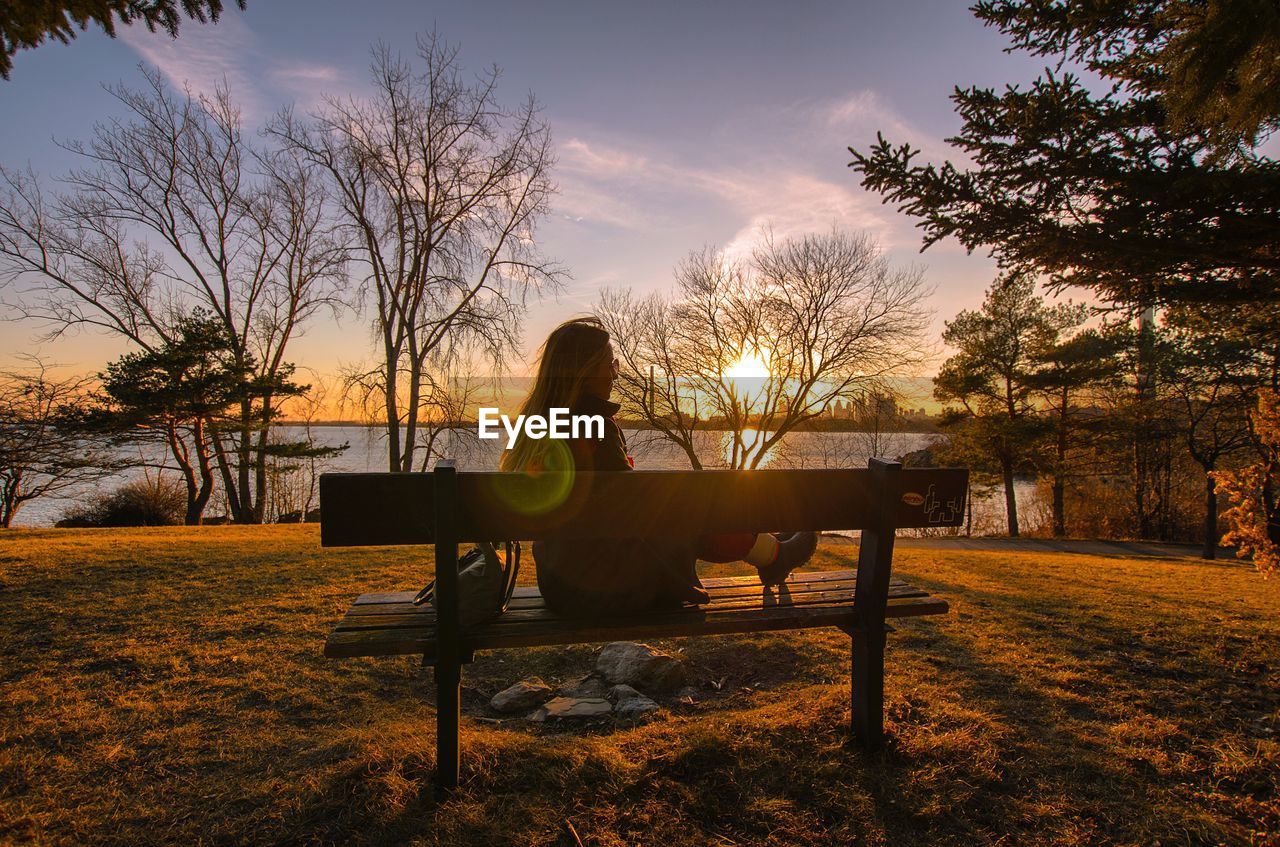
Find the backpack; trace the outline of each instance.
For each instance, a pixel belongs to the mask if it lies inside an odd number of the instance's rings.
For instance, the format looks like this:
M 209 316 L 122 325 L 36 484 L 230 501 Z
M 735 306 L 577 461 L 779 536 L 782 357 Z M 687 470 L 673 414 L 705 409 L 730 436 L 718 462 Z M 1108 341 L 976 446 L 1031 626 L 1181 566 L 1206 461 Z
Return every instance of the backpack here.
M 513 592 L 518 574 L 521 548 L 518 542 L 505 542 L 505 564 L 499 555 L 495 543 L 481 542 L 457 560 L 458 578 L 457 582 L 459 623 L 461 627 L 472 627 L 485 622 L 505 612 Z M 428 602 L 438 609 L 436 581 L 432 580 L 412 601 L 415 606 Z

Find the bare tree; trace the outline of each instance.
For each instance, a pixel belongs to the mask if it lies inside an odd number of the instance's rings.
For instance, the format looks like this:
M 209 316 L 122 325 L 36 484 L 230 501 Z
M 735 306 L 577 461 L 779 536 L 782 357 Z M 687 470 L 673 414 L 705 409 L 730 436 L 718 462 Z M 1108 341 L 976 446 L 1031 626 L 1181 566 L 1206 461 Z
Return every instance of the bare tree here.
M 419 469 L 425 471 L 436 461 L 445 458 L 461 459 L 478 449 L 479 445 L 474 423 L 475 410 L 489 393 L 486 389 L 492 382 L 459 372 L 445 372 L 437 377 L 433 375 L 425 387 L 418 435 L 420 452 Z
M 112 475 L 127 466 L 127 462 L 112 454 L 109 442 L 83 425 L 91 380 L 86 377 L 55 378 L 41 361 L 32 358 L 30 369 L 0 373 L 0 527 L 8 529 L 22 505 L 36 498 L 61 494 Z
M 225 87 L 210 98 L 172 92 L 157 70 L 144 68 L 144 89 L 107 88 L 125 109 L 126 118 L 97 125 L 89 141 L 63 144 L 84 163 L 63 179 L 66 190 L 47 198 L 34 174 L 0 169 L 0 279 L 23 287 L 16 306 L 20 315 L 47 322 L 50 338 L 76 327 L 103 328 L 148 351 L 172 337 L 178 318 L 198 306 L 210 310 L 223 325 L 235 359 L 246 367 L 251 360 L 263 385 L 275 384 L 286 367 L 286 347 L 316 310 L 334 304 L 344 274 L 345 250 L 326 215 L 325 188 L 313 165 L 284 151 L 259 151 L 244 137 L 240 115 Z M 261 522 L 265 505 L 269 423 L 276 413 L 277 401 L 268 390 L 258 401 L 243 400 L 236 426 L 220 430 L 215 451 L 234 518 L 242 522 Z
M 445 458 L 464 459 L 459 453 L 471 454 L 480 448 L 474 427 L 478 407 L 492 398 L 492 389 L 501 378 L 500 374 L 482 378 L 474 375 L 478 366 L 491 367 L 495 365 L 489 349 L 482 350 L 479 363 L 476 357 L 455 353 L 456 339 L 445 343 L 438 354 L 425 363 L 421 371 L 414 428 L 417 440 L 413 452 L 417 467 L 410 470 L 428 471 L 436 461 Z M 342 407 L 351 411 L 362 424 L 369 427 L 381 427 L 382 438 L 386 436 L 386 397 L 384 369 L 361 362 L 341 367 L 339 374 Z M 475 443 L 459 442 L 469 436 Z
M 552 195 L 550 134 L 532 97 L 513 110 L 500 106 L 496 100 L 497 68 L 490 69 L 473 83 L 464 80 L 457 49 L 433 34 L 418 39 L 419 71 L 382 44 L 375 48 L 371 67 L 374 92 L 368 99 L 332 100 L 308 122 L 283 112 L 271 130 L 327 174 L 336 189 L 345 222 L 367 274 L 365 291 L 372 302 L 378 363 L 352 381 L 377 395 L 388 442 L 388 467 L 393 471 L 413 471 L 424 412 L 432 407 L 431 384 L 448 377 L 456 350 L 480 348 L 495 367 L 518 345 L 518 324 L 528 292 L 560 284 L 564 271 L 538 254 L 534 239 L 535 226 Z
M 636 305 L 626 294 L 606 291 L 597 310 L 612 334 L 623 366 L 618 386 L 628 412 L 648 421 L 689 455 L 692 467 L 700 467 L 694 436 L 697 429 L 721 428 L 732 434 L 725 463 L 736 468 L 757 468 L 787 434 L 824 413 L 833 402 L 886 388 L 886 381 L 922 363 L 927 312 L 922 308 L 923 274 L 919 269 L 894 269 L 870 237 L 835 231 L 778 242 L 767 234 L 746 263 L 736 263 L 713 249 L 692 253 L 676 270 L 676 295 L 670 299 L 654 298 Z
M 699 418 L 699 398 L 684 378 L 684 373 L 695 364 L 685 358 L 685 349 L 676 343 L 677 328 L 670 302 L 659 293 L 637 300 L 629 290 L 605 289 L 596 312 L 609 334 L 621 365 L 615 388 L 627 413 L 647 421 L 659 434 L 684 452 L 693 469 L 702 469 L 702 461 L 695 448 L 695 433 L 706 428 L 707 422 Z

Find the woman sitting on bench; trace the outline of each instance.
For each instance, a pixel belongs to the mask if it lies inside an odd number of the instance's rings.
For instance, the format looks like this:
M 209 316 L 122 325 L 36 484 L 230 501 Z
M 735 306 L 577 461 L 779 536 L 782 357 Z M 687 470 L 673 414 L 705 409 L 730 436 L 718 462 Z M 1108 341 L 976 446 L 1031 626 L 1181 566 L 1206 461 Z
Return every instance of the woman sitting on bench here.
M 710 599 L 697 574 L 696 559 L 712 562 L 745 561 L 756 566 L 763 585 L 779 585 L 816 550 L 816 532 L 782 534 L 752 533 L 684 538 L 645 538 L 622 540 L 547 540 L 535 542 L 532 548 L 539 588 L 549 608 L 564 616 L 598 616 L 705 603 Z M 607 332 L 595 318 L 577 318 L 560 325 L 548 337 L 542 349 L 536 381 L 520 412 L 524 415 L 549 416 L 552 408 L 569 408 L 572 415 L 599 415 L 605 420 L 603 438 L 531 439 L 521 432 L 513 447 L 503 454 L 501 466 L 505 471 L 572 470 L 626 471 L 634 467 L 621 431 L 613 417 L 621 407 L 609 400 L 619 367 Z

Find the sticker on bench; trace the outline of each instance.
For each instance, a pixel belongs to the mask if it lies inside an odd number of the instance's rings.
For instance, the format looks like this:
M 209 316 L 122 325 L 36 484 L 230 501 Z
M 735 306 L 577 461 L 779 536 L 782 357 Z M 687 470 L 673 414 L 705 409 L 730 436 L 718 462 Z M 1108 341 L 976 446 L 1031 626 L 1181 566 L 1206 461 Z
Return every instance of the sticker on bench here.
M 936 495 L 934 485 L 930 485 L 925 500 L 925 512 L 928 521 L 933 524 L 949 524 L 958 520 L 963 510 L 963 499 L 953 498 L 942 502 Z
M 963 504 L 961 500 L 954 498 L 943 501 L 937 495 L 935 485 L 930 485 L 927 494 L 923 495 L 917 492 L 906 492 L 901 497 L 901 501 L 908 506 L 915 508 L 923 507 L 926 520 L 929 524 L 950 524 L 957 521 L 962 512 Z

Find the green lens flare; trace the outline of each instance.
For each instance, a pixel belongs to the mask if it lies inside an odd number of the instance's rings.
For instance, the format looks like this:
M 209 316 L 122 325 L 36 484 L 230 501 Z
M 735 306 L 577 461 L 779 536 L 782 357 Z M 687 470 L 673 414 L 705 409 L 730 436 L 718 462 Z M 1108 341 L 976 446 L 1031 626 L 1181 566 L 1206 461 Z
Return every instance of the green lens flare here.
M 494 483 L 495 495 L 513 510 L 526 515 L 541 515 L 552 511 L 564 504 L 573 489 L 575 469 L 571 452 L 565 441 L 548 439 L 542 458 L 543 468 L 533 472 L 504 474 L 497 478 Z

